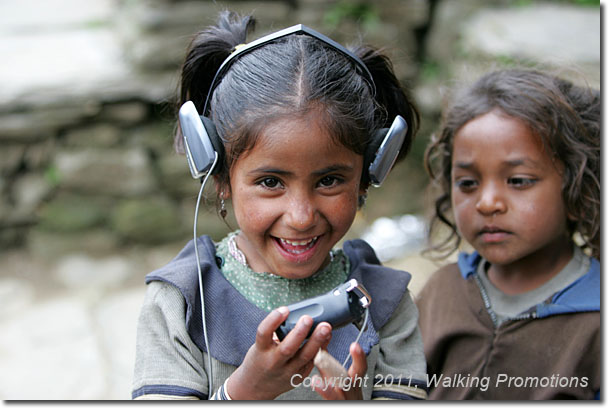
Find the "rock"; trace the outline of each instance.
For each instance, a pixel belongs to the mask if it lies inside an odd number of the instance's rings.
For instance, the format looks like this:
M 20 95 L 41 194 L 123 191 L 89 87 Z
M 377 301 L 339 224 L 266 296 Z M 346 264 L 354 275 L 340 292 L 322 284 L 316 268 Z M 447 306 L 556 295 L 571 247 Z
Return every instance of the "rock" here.
M 174 155 L 167 155 L 159 159 L 159 165 L 161 177 L 161 181 L 163 188 L 173 195 L 184 198 L 196 195 L 200 185 L 197 180 L 194 180 L 191 175 L 184 155 L 172 154 Z
M 114 231 L 127 240 L 134 241 L 138 243 L 157 244 L 174 240 L 184 235 L 186 231 L 179 209 L 176 205 L 167 199 L 163 198 L 152 197 L 148 198 L 125 200 L 119 204 L 113 212 L 111 224 Z
M 457 64 L 453 71 L 455 77 L 472 80 L 489 69 L 490 64 L 482 65 L 485 61 L 495 60 L 503 64 L 525 63 L 536 66 L 541 70 L 554 72 L 577 83 L 600 87 L 600 8 L 590 7 L 547 3 L 521 7 L 479 10 L 465 26 L 462 35 L 461 48 L 464 52 L 463 60 L 476 61 L 480 64 Z
M 61 30 L 65 28 L 110 21 L 113 17 L 115 10 L 115 0 L 91 0 L 85 5 L 79 0 L 47 0 L 43 2 L 36 0 L 21 0 L 17 2 L 0 2 L 0 32 L 7 34 L 29 32 L 47 32 L 51 30 Z
M 99 115 L 99 120 L 124 125 L 132 125 L 137 124 L 145 120 L 149 113 L 149 110 L 147 105 L 140 102 L 122 102 L 118 103 L 108 104 L 104 106 Z
M 472 14 L 478 10 L 487 6 L 489 2 L 485 0 L 463 0 L 458 2 L 449 0 L 438 0 L 438 4 L 436 8 L 434 19 L 425 43 L 427 59 L 439 63 L 442 69 L 449 69 L 452 61 L 459 52 L 458 42 L 460 38 L 460 32 L 464 27 Z
M 105 199 L 96 200 L 90 196 L 86 196 L 66 193 L 62 193 L 41 208 L 39 215 L 39 226 L 43 229 L 54 232 L 76 232 L 81 231 L 99 226 L 108 218 L 109 214 L 108 208 L 109 200 Z
M 16 208 L 22 212 L 28 214 L 33 213 L 44 198 L 45 198 L 53 191 L 53 186 L 42 174 L 30 173 L 31 174 L 26 174 L 15 180 L 13 184 L 13 194 Z
M 17 145 L 3 144 L 2 149 L 0 149 L 0 175 L 8 175 L 14 173 L 21 163 L 23 159 L 25 148 L 23 145 Z
M 25 229 L 21 226 L 15 226 L 10 225 L 6 226 L 2 226 L 0 230 L 0 249 L 4 250 L 14 248 L 18 248 L 22 246 L 26 240 L 25 235 L 26 237 Z
M 90 125 L 86 125 L 72 128 L 65 133 L 64 138 L 65 145 L 71 147 L 103 147 L 107 148 L 115 146 L 120 142 L 121 131 L 116 125 L 107 123 L 97 123 Z
M 83 118 L 95 114 L 97 108 L 95 104 L 81 104 L 77 105 L 68 104 L 64 105 L 52 106 L 38 108 L 33 110 L 0 114 L 0 142 L 7 141 L 24 142 L 44 140 L 53 136 L 61 128 L 79 121 Z
M 55 160 L 55 164 L 62 188 L 71 189 L 98 195 L 136 196 L 151 192 L 156 184 L 150 169 L 147 155 L 142 148 L 112 149 L 102 149 L 62 150 L 57 153 Z
M 106 256 L 115 252 L 119 247 L 119 239 L 116 234 L 106 228 L 96 228 L 83 231 L 67 233 L 52 232 L 36 227 L 30 229 L 27 235 L 27 248 L 34 257 L 44 260 L 53 261 L 65 255 L 80 252 L 93 256 Z
M 34 32 L 26 36 L 22 35 L 4 36 L 0 45 L 3 55 L 11 55 L 0 67 L 0 76 L 2 83 L 0 94 L 0 107 L 11 105 L 33 105 L 48 104 L 59 101 L 67 105 L 83 97 L 103 95 L 131 77 L 130 69 L 123 59 L 121 49 L 112 30 L 106 26 L 93 29 L 84 27 L 76 30 L 59 30 L 52 33 Z M 40 68 L 44 61 L 44 69 Z
M 174 153 L 173 144 L 173 136 L 174 122 L 152 121 L 151 122 L 133 127 L 129 128 L 125 133 L 125 144 L 130 147 L 139 148 L 145 148 L 160 156 L 170 155 Z
M 23 158 L 24 165 L 28 171 L 39 171 L 48 169 L 49 162 L 51 162 L 57 146 L 56 142 L 56 138 L 50 138 L 37 143 L 29 143 L 25 146 L 25 150 Z
M 512 56 L 540 62 L 547 60 L 600 64 L 600 9 L 596 7 L 579 7 L 568 5 L 546 3 L 548 4 L 535 4 L 525 7 L 502 8 L 498 9 L 486 8 L 479 10 L 464 26 L 462 43 L 466 52 L 474 53 L 478 52 L 493 56 Z

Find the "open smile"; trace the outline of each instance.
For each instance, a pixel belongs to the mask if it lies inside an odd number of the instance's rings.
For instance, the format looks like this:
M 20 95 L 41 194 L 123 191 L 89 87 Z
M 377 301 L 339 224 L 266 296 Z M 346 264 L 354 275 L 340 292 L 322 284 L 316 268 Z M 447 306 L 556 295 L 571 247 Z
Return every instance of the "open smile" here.
M 320 236 L 316 236 L 308 239 L 292 239 L 273 237 L 277 246 L 286 259 L 293 262 L 303 262 L 309 259 L 316 251 Z

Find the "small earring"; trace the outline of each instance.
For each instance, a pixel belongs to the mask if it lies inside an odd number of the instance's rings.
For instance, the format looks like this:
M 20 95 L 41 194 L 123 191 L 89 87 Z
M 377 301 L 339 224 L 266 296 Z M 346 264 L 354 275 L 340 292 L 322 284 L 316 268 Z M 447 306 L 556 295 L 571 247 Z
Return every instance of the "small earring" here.
M 226 218 L 227 212 L 225 205 L 224 194 L 224 193 L 221 194 L 220 209 L 220 216 L 224 219 Z

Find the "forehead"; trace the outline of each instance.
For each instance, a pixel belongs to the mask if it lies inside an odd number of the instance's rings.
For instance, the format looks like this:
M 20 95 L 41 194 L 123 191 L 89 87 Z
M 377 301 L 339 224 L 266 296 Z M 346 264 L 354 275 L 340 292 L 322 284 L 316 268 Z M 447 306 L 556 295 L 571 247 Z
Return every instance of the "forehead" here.
M 326 125 L 314 114 L 309 114 L 303 117 L 287 117 L 276 120 L 263 128 L 254 146 L 248 151 L 242 154 L 238 161 L 257 162 L 279 162 L 290 165 L 308 164 L 314 166 L 331 161 L 352 161 L 360 156 L 348 148 L 338 142 Z
M 504 114 L 498 110 L 494 110 L 473 119 L 460 128 L 454 137 L 453 146 L 453 162 L 482 160 L 489 161 L 511 161 L 520 159 L 532 161 L 536 163 L 543 162 L 550 162 L 551 158 L 547 153 L 541 138 L 522 120 Z
M 317 147 L 322 146 L 330 149 L 339 147 L 332 135 L 332 131 L 319 116 L 312 113 L 309 113 L 303 116 L 285 116 L 275 120 L 264 127 L 259 135 L 255 148 L 259 148 L 263 150 L 269 150 L 280 149 L 285 146 L 292 147 Z

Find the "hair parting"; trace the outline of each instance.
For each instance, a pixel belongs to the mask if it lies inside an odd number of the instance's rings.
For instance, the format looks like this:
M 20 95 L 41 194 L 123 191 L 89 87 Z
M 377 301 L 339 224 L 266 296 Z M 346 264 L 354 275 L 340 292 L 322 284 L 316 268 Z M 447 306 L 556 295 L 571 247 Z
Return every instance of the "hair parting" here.
M 215 181 L 220 190 L 229 188 L 231 167 L 239 157 L 255 146 L 260 137 L 273 122 L 289 118 L 302 118 L 313 112 L 335 141 L 362 156 L 376 130 L 389 126 L 395 115 L 401 115 L 407 121 L 408 131 L 397 161 L 402 160 L 408 152 L 419 125 L 419 114 L 411 98 L 396 77 L 390 60 L 381 51 L 369 46 L 359 46 L 350 50 L 363 61 L 373 78 L 374 87 L 352 59 L 322 41 L 304 34 L 296 34 L 279 38 L 240 56 L 216 83 L 209 101 L 209 114 L 224 145 L 226 155 Z M 253 16 L 242 17 L 230 11 L 221 12 L 217 24 L 197 33 L 189 45 L 181 73 L 177 110 L 185 101 L 192 100 L 201 114 L 217 70 L 238 44 L 246 43 L 248 35 L 256 25 Z M 178 126 L 174 138 L 174 144 L 178 152 L 182 152 L 182 135 Z M 361 183 L 365 189 L 369 182 L 364 177 Z

